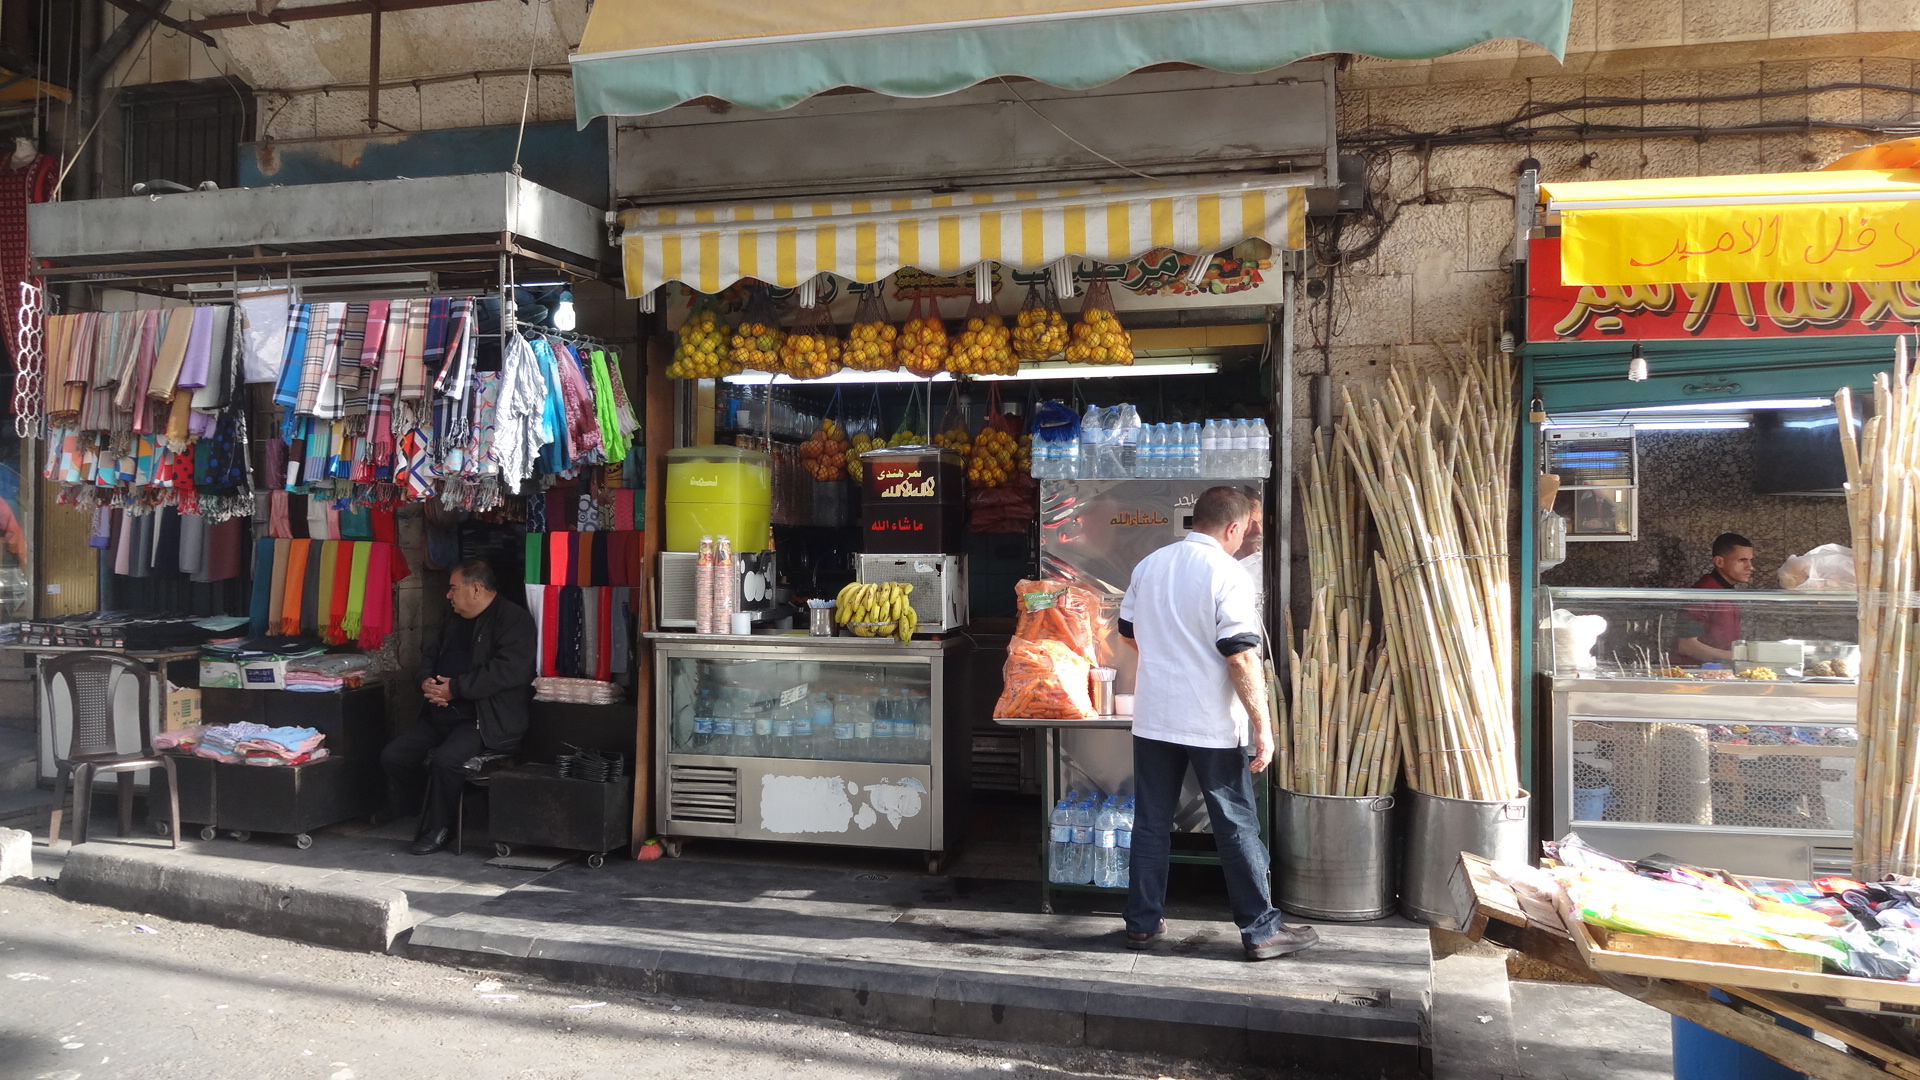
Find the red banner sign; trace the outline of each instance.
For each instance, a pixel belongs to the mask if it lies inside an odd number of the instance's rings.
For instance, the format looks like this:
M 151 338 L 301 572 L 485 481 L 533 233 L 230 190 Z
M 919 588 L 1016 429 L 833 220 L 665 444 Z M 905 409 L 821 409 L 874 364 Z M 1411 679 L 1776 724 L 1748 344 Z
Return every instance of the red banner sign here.
M 1528 259 L 1527 338 L 1534 342 L 1590 340 L 1729 339 L 1792 336 L 1826 336 L 1909 332 L 1920 326 L 1920 282 L 1767 282 L 1573 287 L 1560 284 L 1560 238 L 1531 239 Z

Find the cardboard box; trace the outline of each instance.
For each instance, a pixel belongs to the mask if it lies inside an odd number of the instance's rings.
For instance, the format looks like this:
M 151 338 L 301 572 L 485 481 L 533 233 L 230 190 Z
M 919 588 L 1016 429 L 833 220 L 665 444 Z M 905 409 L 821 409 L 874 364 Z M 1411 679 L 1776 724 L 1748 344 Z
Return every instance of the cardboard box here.
M 199 689 L 177 687 L 168 682 L 161 722 L 161 731 L 171 731 L 203 723 L 202 693 Z
M 242 684 L 245 689 L 260 690 L 284 690 L 286 686 L 287 661 L 283 660 L 251 662 L 241 665 Z
M 238 689 L 244 686 L 240 664 L 232 661 L 213 661 L 201 660 L 199 667 L 199 681 L 202 688 Z

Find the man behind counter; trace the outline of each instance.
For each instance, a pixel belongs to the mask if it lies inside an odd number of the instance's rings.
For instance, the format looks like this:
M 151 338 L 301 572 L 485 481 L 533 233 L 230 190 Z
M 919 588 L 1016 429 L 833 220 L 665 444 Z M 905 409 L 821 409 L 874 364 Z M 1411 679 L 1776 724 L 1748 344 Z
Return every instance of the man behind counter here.
M 1739 605 L 1722 602 L 1710 602 L 1687 608 L 1682 613 L 1674 649 L 1676 661 L 1682 664 L 1731 660 L 1733 642 L 1742 636 Z M 1745 536 L 1729 532 L 1716 537 L 1711 548 L 1713 570 L 1701 577 L 1692 587 L 1698 589 L 1733 589 L 1748 582 L 1753 574 L 1754 546 Z

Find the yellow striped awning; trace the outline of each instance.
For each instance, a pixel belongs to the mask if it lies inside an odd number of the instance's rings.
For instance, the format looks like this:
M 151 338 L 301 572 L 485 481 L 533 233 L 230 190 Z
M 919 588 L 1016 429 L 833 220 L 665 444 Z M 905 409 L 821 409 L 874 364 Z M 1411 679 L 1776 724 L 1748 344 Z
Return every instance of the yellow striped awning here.
M 1305 187 L 1312 179 L 1304 175 L 1237 185 L 1180 186 L 1140 184 L 986 190 L 966 193 L 633 209 L 619 215 L 628 296 L 639 297 L 676 280 L 701 293 L 718 293 L 743 277 L 791 288 L 823 272 L 862 283 L 878 282 L 906 266 L 947 277 L 993 262 L 1031 273 L 1069 256 L 1120 264 L 1158 247 L 1204 256 L 1257 237 L 1280 249 L 1304 247 Z

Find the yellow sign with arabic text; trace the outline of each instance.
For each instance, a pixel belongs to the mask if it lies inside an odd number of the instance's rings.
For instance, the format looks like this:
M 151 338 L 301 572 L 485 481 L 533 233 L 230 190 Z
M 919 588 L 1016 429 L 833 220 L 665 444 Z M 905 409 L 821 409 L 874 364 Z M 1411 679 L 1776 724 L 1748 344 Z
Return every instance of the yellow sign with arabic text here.
M 1920 202 L 1886 201 L 1879 202 L 1572 210 L 1562 211 L 1562 284 L 1574 286 L 1773 281 L 1787 282 L 1908 281 L 1920 278 Z

